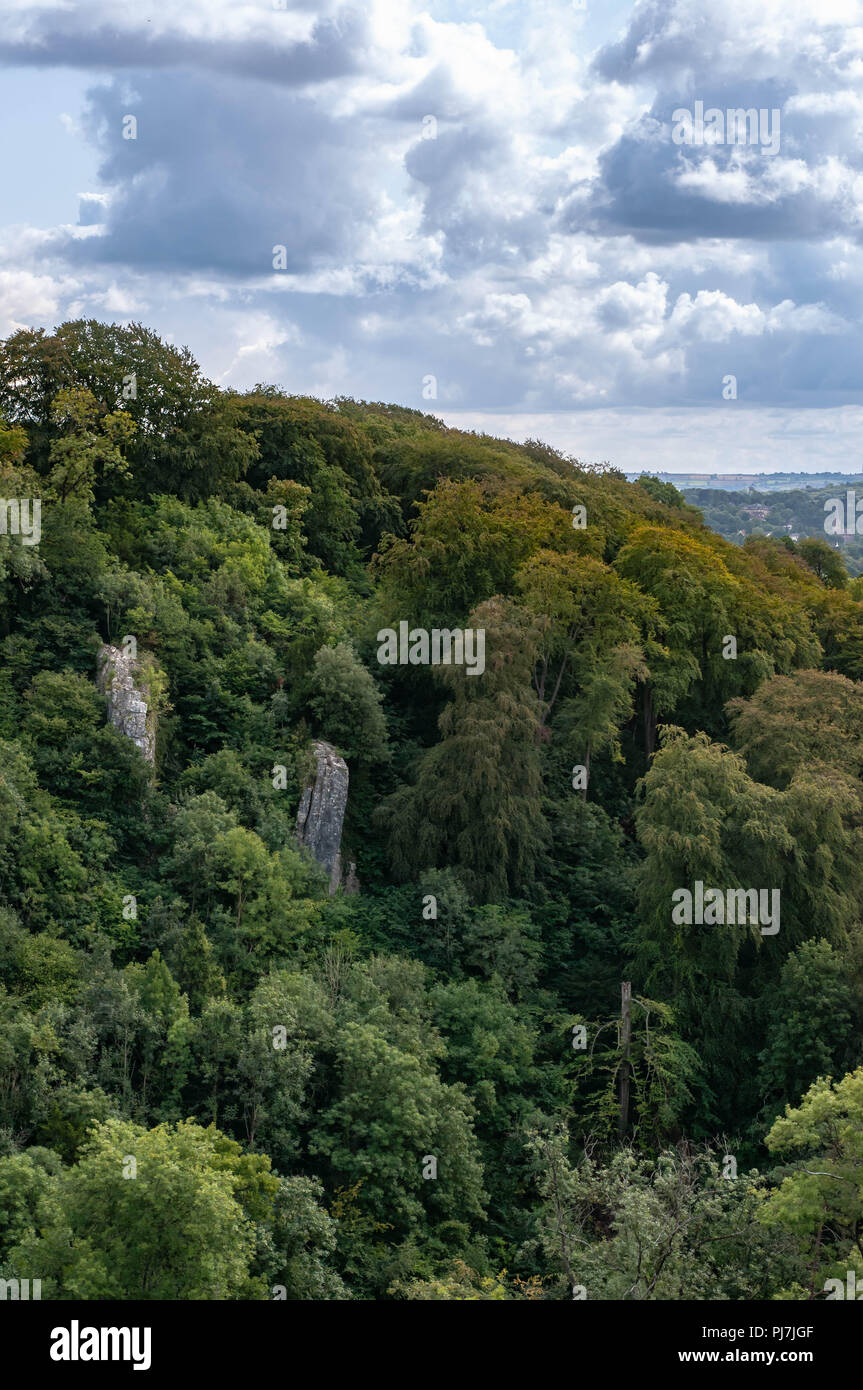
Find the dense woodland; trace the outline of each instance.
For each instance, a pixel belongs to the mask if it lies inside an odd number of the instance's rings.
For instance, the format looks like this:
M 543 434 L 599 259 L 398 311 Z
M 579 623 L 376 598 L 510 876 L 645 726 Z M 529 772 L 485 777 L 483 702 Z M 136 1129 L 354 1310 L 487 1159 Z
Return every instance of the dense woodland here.
M 729 544 L 668 484 L 585 467 L 545 446 L 458 432 L 415 410 L 345 399 L 322 403 L 270 386 L 228 393 L 205 380 L 194 359 L 143 328 L 81 321 L 13 335 L 0 345 L 0 494 L 43 501 L 40 543 L 0 535 L 0 1277 L 41 1278 L 43 1298 L 334 1300 L 823 1299 L 826 1280 L 863 1274 L 863 605 L 826 543 L 795 548 L 760 536 Z M 361 891 L 330 895 L 322 870 L 297 847 L 293 831 L 314 737 L 333 743 L 351 770 L 343 856 L 356 863 Z M 133 634 L 159 720 L 155 772 L 109 721 L 96 682 L 96 650 Z M 781 930 L 673 923 L 671 893 L 692 883 L 781 890 Z M 379 664 L 377 632 L 401 623 L 486 630 L 486 669 Z M 630 1037 L 620 1021 L 622 983 L 632 986 Z

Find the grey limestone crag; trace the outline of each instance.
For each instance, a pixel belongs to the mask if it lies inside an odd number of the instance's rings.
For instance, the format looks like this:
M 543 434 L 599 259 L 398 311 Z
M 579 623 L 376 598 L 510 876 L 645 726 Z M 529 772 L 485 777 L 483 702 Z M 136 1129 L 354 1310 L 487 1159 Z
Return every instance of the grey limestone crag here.
M 103 644 L 98 653 L 98 687 L 107 697 L 108 719 L 117 730 L 134 742 L 151 766 L 155 761 L 155 716 L 149 707 L 147 689 L 141 680 L 137 661 L 115 646 Z
M 341 837 L 347 801 L 349 776 L 347 765 L 332 745 L 322 741 L 315 741 L 313 747 L 316 763 L 316 771 L 313 779 L 304 787 L 297 816 L 296 835 L 298 843 L 306 848 L 329 875 L 329 893 L 334 894 L 340 886 L 342 878 L 341 857 Z

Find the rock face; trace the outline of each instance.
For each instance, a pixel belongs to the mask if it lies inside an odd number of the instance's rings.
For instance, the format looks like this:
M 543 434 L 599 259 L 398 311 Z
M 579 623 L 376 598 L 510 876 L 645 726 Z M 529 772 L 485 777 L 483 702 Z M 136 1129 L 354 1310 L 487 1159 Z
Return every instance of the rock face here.
M 329 893 L 334 894 L 340 886 L 342 877 L 340 845 L 347 800 L 349 775 L 347 765 L 330 744 L 322 741 L 314 741 L 313 748 L 317 765 L 314 779 L 304 788 L 298 811 L 296 827 L 296 837 L 299 844 L 307 848 L 315 859 L 329 874 Z
M 98 687 L 107 697 L 109 721 L 118 731 L 133 741 L 151 766 L 155 763 L 155 721 L 149 710 L 146 687 L 135 683 L 139 676 L 138 663 L 118 648 L 110 645 L 103 645 L 98 652 Z

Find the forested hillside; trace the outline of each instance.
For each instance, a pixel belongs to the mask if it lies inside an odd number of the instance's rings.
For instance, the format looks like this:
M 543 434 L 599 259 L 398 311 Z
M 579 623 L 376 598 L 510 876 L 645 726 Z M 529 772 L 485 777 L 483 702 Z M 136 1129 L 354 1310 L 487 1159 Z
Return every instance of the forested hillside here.
M 782 540 L 793 553 L 800 546 L 811 551 L 814 541 L 823 552 L 825 545 L 840 553 L 838 561 L 825 557 L 827 567 L 834 566 L 837 579 L 847 574 L 858 578 L 863 572 L 863 532 L 858 534 L 856 508 L 859 499 L 863 511 L 863 475 L 848 475 L 823 485 L 774 490 L 727 491 L 711 488 L 687 488 L 683 491 L 687 501 L 701 510 L 706 523 L 725 538 L 739 544 L 749 535 L 770 535 Z
M 0 345 L 0 585 L 0 1278 L 41 1278 L 43 1299 L 823 1299 L 831 1279 L 863 1278 L 863 934 L 863 603 L 821 552 L 758 536 L 729 544 L 670 485 L 587 468 L 545 446 L 462 433 L 411 409 L 344 399 L 323 403 L 268 385 L 240 395 L 206 382 L 192 357 L 144 329 L 77 321 L 49 333 L 20 331 Z M 340 858 L 357 869 L 337 892 L 294 833 L 315 739 L 334 746 L 350 773 Z M 134 653 L 155 736 L 155 762 L 107 718 L 96 658 L 106 645 Z M 381 632 L 482 631 L 485 663 L 380 660 Z M 776 895 L 769 919 L 677 910 L 698 889 Z

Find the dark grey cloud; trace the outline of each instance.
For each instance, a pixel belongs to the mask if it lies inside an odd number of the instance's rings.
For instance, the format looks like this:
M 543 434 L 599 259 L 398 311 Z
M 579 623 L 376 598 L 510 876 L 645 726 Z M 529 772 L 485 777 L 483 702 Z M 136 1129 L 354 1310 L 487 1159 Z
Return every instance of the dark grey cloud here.
M 739 0 L 706 9 L 692 0 L 639 0 L 622 38 L 601 48 L 593 63 L 599 80 L 653 88 L 651 112 L 603 153 L 590 201 L 575 197 L 563 216 L 566 227 L 586 225 L 599 232 L 627 232 L 648 243 L 682 242 L 706 236 L 770 242 L 860 235 L 860 197 L 854 178 L 863 168 L 859 135 L 861 110 L 852 97 L 860 82 L 853 65 L 860 55 L 845 26 L 822 22 L 816 7 L 766 5 L 761 8 Z M 671 139 L 672 117 L 676 108 L 694 109 L 695 101 L 726 111 L 738 108 L 780 112 L 780 153 L 769 155 L 757 146 L 740 148 L 731 143 L 696 146 L 676 145 Z
M 598 233 L 629 233 L 648 243 L 686 242 L 695 237 L 717 237 L 770 242 L 860 235 L 859 196 L 853 178 L 863 167 L 859 142 L 850 134 L 854 122 L 832 118 L 834 145 L 824 144 L 824 120 L 788 104 L 793 95 L 773 81 L 757 85 L 713 87 L 706 85 L 684 95 L 664 93 L 657 97 L 650 112 L 602 154 L 589 200 L 576 190 L 561 219 L 568 231 L 587 227 Z M 693 111 L 696 99 L 725 113 L 742 108 L 773 113 L 778 110 L 779 151 L 771 154 L 757 144 L 739 146 L 733 143 L 692 145 L 676 144 L 672 137 L 675 110 Z M 842 160 L 845 176 L 825 175 L 825 159 Z
M 647 242 L 686 242 L 695 237 L 771 240 L 792 237 L 827 237 L 848 228 L 840 205 L 825 201 L 812 189 L 776 196 L 767 201 L 723 201 L 708 189 L 696 192 L 679 181 L 687 160 L 693 172 L 710 161 L 721 175 L 733 169 L 737 153 L 726 145 L 683 151 L 671 142 L 668 126 L 657 128 L 651 121 L 627 133 L 601 157 L 599 177 L 587 209 L 581 199 L 563 215 L 563 225 L 570 231 L 586 226 L 597 233 L 627 232 Z M 757 185 L 769 156 L 756 152 L 749 167 L 752 179 Z
M 0 64 L 39 67 L 67 66 L 114 72 L 121 69 L 151 70 L 184 68 L 233 74 L 290 86 L 307 86 L 361 71 L 368 34 L 367 19 L 360 8 L 345 8 L 332 15 L 318 18 L 308 39 L 294 42 L 279 37 L 277 28 L 251 37 L 224 35 L 214 38 L 184 30 L 180 23 L 166 31 L 151 28 L 142 9 L 124 12 L 122 23 L 94 16 L 92 8 L 51 8 L 32 13 L 23 32 L 4 38 L 0 27 Z M 289 4 L 287 8 L 302 12 L 321 10 L 321 4 Z
M 77 262 L 114 262 L 141 268 L 218 270 L 228 275 L 271 273 L 275 244 L 287 247 L 287 272 L 301 272 L 350 259 L 358 237 L 373 228 L 378 211 L 375 171 L 377 151 L 359 122 L 338 121 L 302 94 L 199 72 L 130 73 L 128 84 L 116 81 L 92 90 L 85 125 L 104 154 L 99 176 L 112 191 L 104 217 L 105 235 L 69 241 L 66 254 Z M 137 119 L 136 139 L 123 137 L 124 116 Z M 93 203 L 87 201 L 83 221 L 94 222 Z

